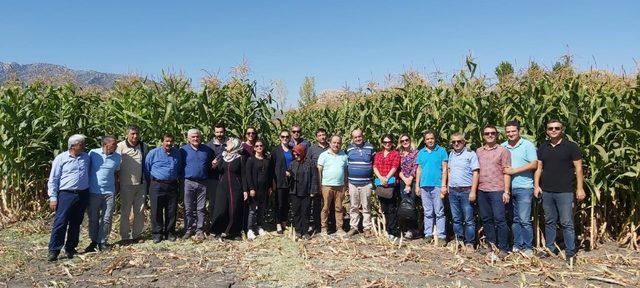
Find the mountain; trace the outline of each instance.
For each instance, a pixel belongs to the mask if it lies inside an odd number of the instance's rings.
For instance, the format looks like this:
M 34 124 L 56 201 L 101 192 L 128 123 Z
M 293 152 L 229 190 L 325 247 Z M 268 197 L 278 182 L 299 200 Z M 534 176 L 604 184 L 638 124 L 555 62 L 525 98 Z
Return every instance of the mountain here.
M 43 63 L 27 64 L 22 65 L 14 62 L 5 63 L 0 61 L 0 83 L 10 80 L 18 80 L 22 82 L 30 83 L 36 80 L 53 81 L 57 83 L 71 81 L 80 86 L 96 86 L 104 88 L 111 88 L 114 84 L 116 80 L 124 76 L 119 74 L 105 73 L 87 70 L 75 70 L 59 65 Z

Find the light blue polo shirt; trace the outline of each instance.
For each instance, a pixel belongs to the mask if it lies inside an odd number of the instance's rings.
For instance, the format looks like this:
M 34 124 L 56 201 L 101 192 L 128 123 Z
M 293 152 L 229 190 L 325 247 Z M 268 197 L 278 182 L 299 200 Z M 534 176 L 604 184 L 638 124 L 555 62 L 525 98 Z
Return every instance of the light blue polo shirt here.
M 105 155 L 102 148 L 96 148 L 89 152 L 90 163 L 89 184 L 90 182 L 89 189 L 90 193 L 97 194 L 110 194 L 115 193 L 115 172 L 119 171 L 121 162 L 121 155 L 115 152 L 109 155 Z
M 420 187 L 440 187 L 442 184 L 442 162 L 448 162 L 448 156 L 446 151 L 443 147 L 436 145 L 433 150 L 429 151 L 426 146 L 418 152 L 416 160 L 416 164 L 420 165 L 421 167 Z
M 332 153 L 331 149 L 321 153 L 318 159 L 317 165 L 322 166 L 322 175 L 321 184 L 325 186 L 343 186 L 344 184 L 345 169 L 347 168 L 348 158 L 346 154 L 342 151 L 340 151 L 336 154 Z
M 511 162 L 512 168 L 518 168 L 538 159 L 536 148 L 532 142 L 522 138 L 512 147 L 506 142 L 502 143 L 502 146 L 508 149 L 511 154 Z M 533 171 L 527 171 L 512 175 L 512 179 L 511 188 L 534 188 Z
M 448 161 L 449 177 L 449 187 L 468 187 L 472 186 L 473 180 L 473 171 L 479 169 L 479 163 L 477 155 L 474 151 L 464 148 L 461 152 L 457 153 L 454 149 L 450 152 Z

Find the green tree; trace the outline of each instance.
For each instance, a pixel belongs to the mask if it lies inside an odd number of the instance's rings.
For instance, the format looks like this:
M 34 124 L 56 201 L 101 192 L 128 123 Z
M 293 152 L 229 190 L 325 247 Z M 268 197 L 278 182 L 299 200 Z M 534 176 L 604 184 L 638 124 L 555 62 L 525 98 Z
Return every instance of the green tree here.
M 300 98 L 298 102 L 300 107 L 304 107 L 316 103 L 317 99 L 317 94 L 315 90 L 315 78 L 313 77 L 306 76 L 300 88 L 299 93 Z
M 495 73 L 501 83 L 503 81 L 508 77 L 509 77 L 513 76 L 514 72 L 514 68 L 513 68 L 512 64 L 506 61 L 502 61 L 495 69 Z

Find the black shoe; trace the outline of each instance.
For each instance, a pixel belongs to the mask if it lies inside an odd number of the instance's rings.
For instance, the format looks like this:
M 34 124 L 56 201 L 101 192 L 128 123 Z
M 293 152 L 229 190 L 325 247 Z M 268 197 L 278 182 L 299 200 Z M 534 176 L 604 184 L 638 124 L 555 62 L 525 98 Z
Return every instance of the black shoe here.
M 575 255 L 573 256 L 568 256 L 565 260 L 566 264 L 571 268 L 577 264 L 576 261 L 576 257 Z
M 84 253 L 98 252 L 98 243 L 92 242 L 90 245 L 85 248 Z
M 424 241 L 427 244 L 432 244 L 434 240 L 433 236 L 425 236 Z
M 47 260 L 50 262 L 57 261 L 58 259 L 58 257 L 59 251 L 49 251 L 48 254 Z
M 108 245 L 105 243 L 99 243 L 98 246 L 98 250 L 102 252 L 107 251 L 108 251 Z
M 72 259 L 76 254 L 78 254 L 77 250 L 75 248 L 66 250 L 65 251 L 68 259 Z
M 193 235 L 193 233 L 189 231 L 185 233 L 182 239 L 187 240 L 189 240 Z
M 174 234 L 168 234 L 166 237 L 167 240 L 173 242 L 175 242 L 177 238 Z
M 152 237 L 153 243 L 155 243 L 156 244 L 161 242 L 162 241 L 162 237 L 159 235 L 155 235 Z
M 540 258 L 543 259 L 552 258 L 550 257 L 555 256 L 559 253 L 554 251 L 540 250 L 542 251 L 536 251 L 535 255 Z

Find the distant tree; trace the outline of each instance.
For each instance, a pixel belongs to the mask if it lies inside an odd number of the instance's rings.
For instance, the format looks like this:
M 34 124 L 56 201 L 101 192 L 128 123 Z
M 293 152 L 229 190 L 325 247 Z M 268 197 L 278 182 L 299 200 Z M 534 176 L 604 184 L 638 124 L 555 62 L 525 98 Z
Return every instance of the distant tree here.
M 502 61 L 495 69 L 495 73 L 499 81 L 503 81 L 508 77 L 509 77 L 513 76 L 514 72 L 514 68 L 513 68 L 512 64 L 506 61 Z
M 306 76 L 300 88 L 299 93 L 300 97 L 298 101 L 299 107 L 304 107 L 316 103 L 318 98 L 315 89 L 315 78 L 313 77 Z

